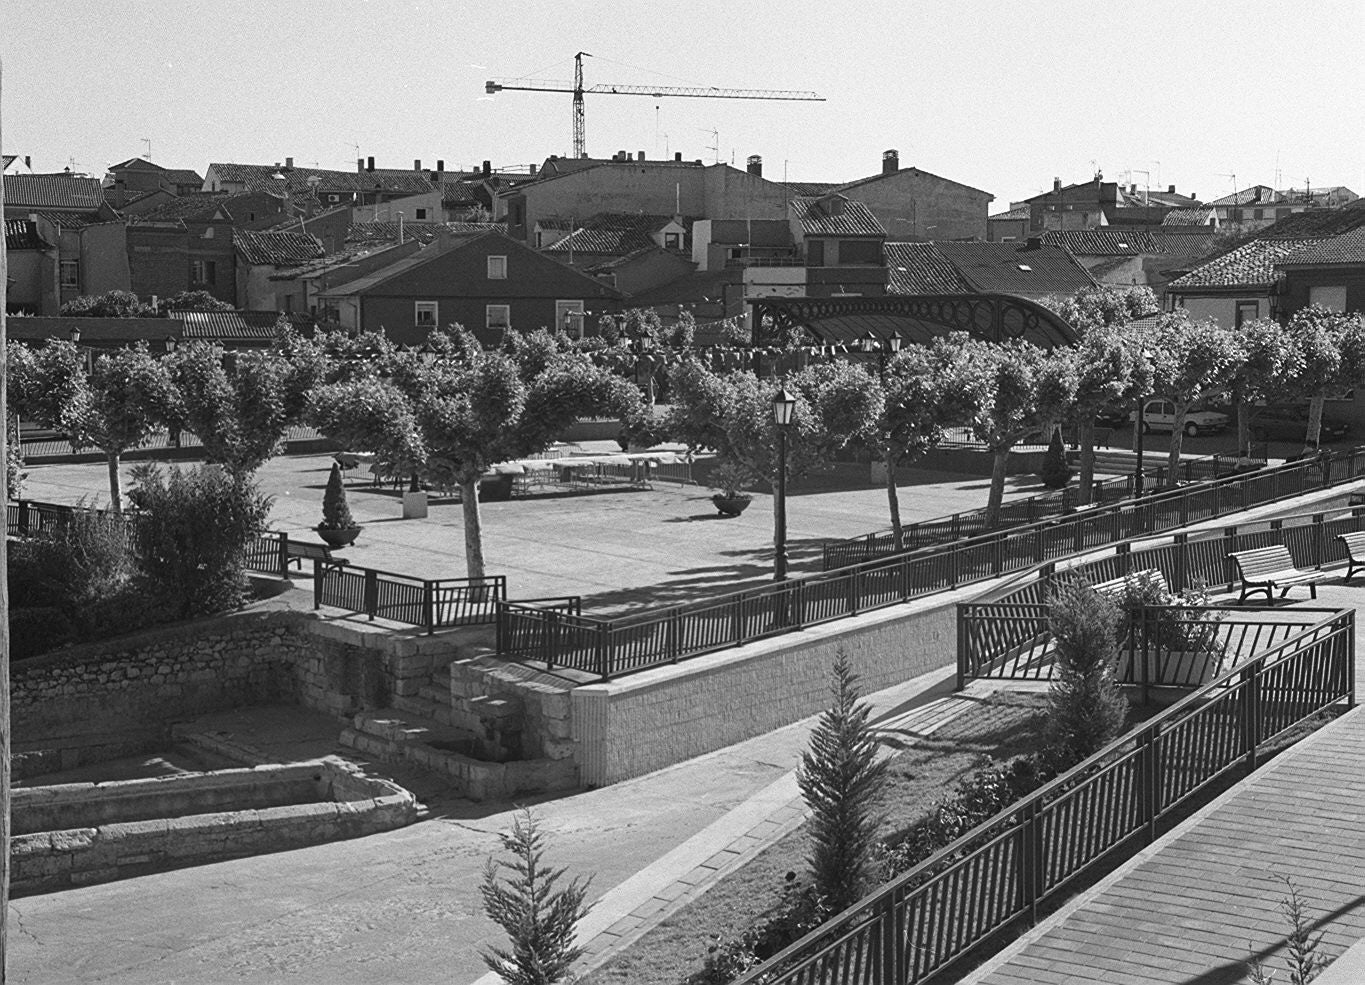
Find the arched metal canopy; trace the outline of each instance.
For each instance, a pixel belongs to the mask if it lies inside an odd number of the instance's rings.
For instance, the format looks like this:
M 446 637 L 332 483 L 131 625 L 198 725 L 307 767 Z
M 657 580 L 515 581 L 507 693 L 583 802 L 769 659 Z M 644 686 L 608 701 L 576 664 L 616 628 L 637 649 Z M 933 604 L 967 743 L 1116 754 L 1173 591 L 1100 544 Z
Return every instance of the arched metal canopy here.
M 823 344 L 853 344 L 870 334 L 887 339 L 896 331 L 908 342 L 924 344 L 954 331 L 964 331 L 988 341 L 1001 342 L 1023 340 L 1043 348 L 1074 345 L 1078 334 L 1061 316 L 1034 301 L 1006 294 L 956 294 L 952 295 L 910 295 L 842 297 L 771 297 L 747 299 L 752 308 L 755 345 L 781 344 L 804 331 Z

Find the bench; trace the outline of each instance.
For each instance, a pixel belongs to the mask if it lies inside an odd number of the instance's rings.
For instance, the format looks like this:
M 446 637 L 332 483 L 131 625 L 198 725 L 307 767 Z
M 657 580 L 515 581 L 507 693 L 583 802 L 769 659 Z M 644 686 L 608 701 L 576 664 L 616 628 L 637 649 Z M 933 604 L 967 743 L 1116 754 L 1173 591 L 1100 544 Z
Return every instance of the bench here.
M 1144 582 L 1159 587 L 1166 596 L 1171 594 L 1168 584 L 1162 572 L 1158 569 L 1153 568 L 1134 571 L 1124 576 L 1090 586 L 1096 593 L 1115 602 L 1123 593 L 1130 582 Z
M 1307 585 L 1310 589 L 1311 597 L 1316 599 L 1316 584 L 1331 576 L 1322 571 L 1304 571 L 1296 568 L 1287 547 L 1281 544 L 1239 552 L 1232 552 L 1227 555 L 1236 563 L 1242 583 L 1242 591 L 1238 601 L 1243 603 L 1255 592 L 1264 592 L 1268 601 L 1272 599 L 1273 590 L 1280 589 L 1282 598 L 1286 596 L 1289 588 L 1298 585 Z
M 288 540 L 286 546 L 288 560 L 287 564 L 294 565 L 301 569 L 303 560 L 309 560 L 315 563 L 320 562 L 347 564 L 346 559 L 333 555 L 332 548 L 324 544 L 318 544 Z
M 1365 568 L 1365 532 L 1351 532 L 1337 535 L 1336 539 L 1344 544 L 1348 552 L 1348 569 L 1344 579 L 1348 581 L 1352 576 L 1356 567 Z

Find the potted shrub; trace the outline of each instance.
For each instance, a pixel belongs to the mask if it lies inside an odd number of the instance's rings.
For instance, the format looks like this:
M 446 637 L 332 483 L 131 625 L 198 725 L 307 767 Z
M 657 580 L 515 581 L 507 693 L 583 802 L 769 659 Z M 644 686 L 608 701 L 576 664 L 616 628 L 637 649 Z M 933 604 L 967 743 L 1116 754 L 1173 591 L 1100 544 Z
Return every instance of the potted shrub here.
M 740 515 L 752 500 L 751 495 L 741 491 L 753 481 L 752 471 L 733 462 L 722 462 L 710 471 L 710 487 L 718 491 L 711 498 L 722 516 L 732 517 Z
M 1142 572 L 1126 577 L 1123 593 L 1116 601 L 1122 616 L 1119 639 L 1122 649 L 1118 674 L 1121 681 L 1128 677 L 1130 667 L 1137 672 L 1142 658 L 1144 644 L 1154 660 L 1150 684 L 1191 686 L 1206 683 L 1218 673 L 1224 656 L 1217 630 L 1221 615 L 1201 607 L 1208 605 L 1208 594 L 1197 590 L 1174 594 Z
M 1042 461 L 1038 475 L 1045 486 L 1051 489 L 1060 489 L 1066 486 L 1072 477 L 1072 470 L 1067 462 L 1060 430 L 1054 429 L 1046 452 Z
M 362 528 L 356 524 L 350 511 L 339 465 L 334 463 L 332 467 L 324 494 L 323 505 L 323 521 L 315 528 L 319 535 L 330 547 L 337 548 L 352 545 Z

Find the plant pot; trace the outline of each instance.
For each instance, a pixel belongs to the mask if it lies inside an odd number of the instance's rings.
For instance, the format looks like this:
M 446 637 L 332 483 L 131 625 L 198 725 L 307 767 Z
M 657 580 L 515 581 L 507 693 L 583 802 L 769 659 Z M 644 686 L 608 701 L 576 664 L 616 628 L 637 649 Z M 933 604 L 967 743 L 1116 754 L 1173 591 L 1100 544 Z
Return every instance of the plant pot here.
M 325 528 L 320 526 L 315 529 L 320 537 L 329 547 L 336 548 L 351 546 L 363 528 L 357 525 L 347 528 Z
M 426 490 L 408 491 L 403 494 L 403 502 L 402 519 L 424 518 L 428 517 L 428 494 Z
M 745 510 L 752 500 L 750 495 L 739 493 L 717 493 L 712 496 L 713 502 L 722 516 L 738 516 Z

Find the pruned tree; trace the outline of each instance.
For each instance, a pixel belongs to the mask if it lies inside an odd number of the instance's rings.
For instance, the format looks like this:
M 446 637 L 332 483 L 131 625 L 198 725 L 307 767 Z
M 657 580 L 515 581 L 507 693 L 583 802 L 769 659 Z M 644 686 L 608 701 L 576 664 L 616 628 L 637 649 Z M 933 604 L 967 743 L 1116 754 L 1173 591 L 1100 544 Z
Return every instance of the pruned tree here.
M 157 310 L 151 304 L 145 304 L 132 292 L 120 290 L 113 290 L 99 295 L 82 295 L 63 303 L 59 311 L 62 316 L 73 317 L 109 317 L 118 318 L 153 317 L 157 315 Z
M 512 831 L 498 834 L 504 850 L 510 857 L 509 861 L 488 860 L 480 888 L 485 913 L 508 934 L 509 947 L 491 947 L 481 956 L 488 967 L 509 985 L 552 985 L 564 979 L 584 951 L 575 941 L 577 924 L 592 910 L 585 901 L 591 880 L 584 882 L 576 878 L 565 885 L 560 884 L 566 870 L 544 864 L 545 841 L 534 815 L 526 808 L 514 814 Z
M 1084 338 L 1097 329 L 1124 326 L 1137 319 L 1157 314 L 1160 310 L 1160 304 L 1154 292 L 1146 286 L 1119 287 L 1114 285 L 1100 284 L 1081 289 L 1068 296 L 1050 295 L 1041 299 L 1041 303 L 1055 311 L 1064 319 Z
M 1028 343 L 1016 342 L 1000 345 L 976 341 L 964 349 L 965 358 L 959 360 L 950 382 L 963 393 L 979 393 L 969 419 L 973 432 L 993 456 L 993 469 L 985 517 L 986 526 L 995 527 L 999 521 L 1010 450 L 1029 432 L 1051 429 L 1074 398 L 1076 379 L 1074 363 L 1065 349 L 1048 353 Z
M 302 419 L 310 392 L 322 380 L 325 362 L 320 346 L 288 334 L 269 349 L 228 352 L 216 344 L 194 342 L 181 347 L 168 357 L 177 397 L 171 415 L 173 426 L 193 433 L 200 439 L 208 462 L 222 465 L 235 475 L 248 476 L 277 453 L 288 428 Z
M 881 805 L 888 763 L 877 758 L 877 741 L 870 723 L 870 708 L 862 698 L 846 654 L 840 651 L 831 670 L 830 687 L 833 703 L 818 719 L 797 772 L 798 787 L 811 813 L 809 827 L 812 843 L 809 861 L 816 888 L 829 912 L 840 912 L 860 899 L 872 877 L 872 855 L 883 816 Z
M 1174 415 L 1168 461 L 1168 474 L 1174 478 L 1178 473 L 1188 411 L 1197 402 L 1227 389 L 1232 383 L 1236 369 L 1245 359 L 1245 350 L 1240 336 L 1210 319 L 1191 320 L 1184 308 L 1161 316 L 1153 330 L 1144 340 L 1150 353 L 1153 395 L 1173 403 Z
M 1092 502 L 1095 459 L 1096 419 L 1100 412 L 1110 408 L 1128 406 L 1141 397 L 1150 385 L 1150 375 L 1144 368 L 1131 338 L 1109 326 L 1095 327 L 1085 334 L 1075 352 L 1076 388 L 1069 415 L 1075 422 L 1080 455 L 1078 486 L 1078 503 L 1085 504 Z
M 929 346 L 916 345 L 905 348 L 888 361 L 885 371 L 883 409 L 876 422 L 873 444 L 884 465 L 890 518 L 896 551 L 903 549 L 904 542 L 897 483 L 897 467 L 918 460 L 941 441 L 947 427 L 965 420 L 970 412 L 970 395 L 954 385 L 954 375 L 951 370 L 965 336 L 938 338 Z
M 1298 393 L 1309 396 L 1309 418 L 1305 441 L 1305 451 L 1316 449 L 1319 444 L 1323 411 L 1329 394 L 1354 387 L 1365 380 L 1365 321 L 1359 313 L 1335 312 L 1319 305 L 1310 305 L 1297 311 L 1290 319 L 1286 330 L 1301 354 L 1302 361 L 1294 383 Z
M 1251 453 L 1251 420 L 1256 402 L 1296 398 L 1296 382 L 1305 372 L 1304 354 L 1297 337 L 1278 321 L 1271 319 L 1258 319 L 1242 325 L 1240 329 L 1244 351 L 1244 361 L 1235 369 L 1233 384 L 1237 414 L 1237 444 L 1239 456 L 1249 458 Z
M 96 447 L 106 455 L 111 506 L 114 511 L 122 511 L 119 471 L 122 454 L 146 440 L 170 414 L 174 392 L 164 363 L 150 354 L 146 344 L 98 355 L 87 374 L 84 357 L 73 343 L 56 339 L 48 341 L 24 366 L 22 403 L 26 415 L 62 434 L 76 447 Z

